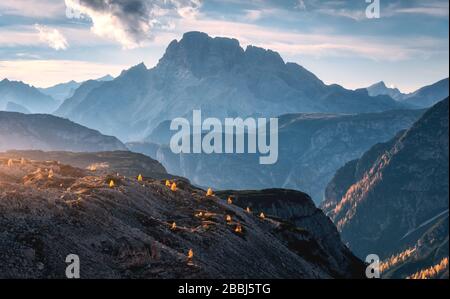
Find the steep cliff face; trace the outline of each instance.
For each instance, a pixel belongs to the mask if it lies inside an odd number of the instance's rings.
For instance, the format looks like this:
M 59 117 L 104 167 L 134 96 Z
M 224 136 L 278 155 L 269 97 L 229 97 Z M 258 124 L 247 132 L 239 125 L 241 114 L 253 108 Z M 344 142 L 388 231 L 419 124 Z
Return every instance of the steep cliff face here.
M 390 142 L 375 146 L 360 159 L 349 163 L 339 171 L 328 186 L 326 194 L 327 198 L 322 207 L 337 226 L 343 239 L 358 256 L 362 257 L 370 253 L 376 253 L 385 258 L 412 251 L 411 259 L 408 255 L 408 263 L 415 262 L 424 266 L 432 266 L 448 254 L 448 247 L 444 250 L 448 240 L 449 171 L 448 166 L 449 143 L 448 118 L 448 98 L 431 108 L 410 129 L 399 134 Z
M 126 147 L 116 137 L 102 135 L 100 132 L 81 126 L 68 120 L 44 114 L 27 115 L 19 113 L 7 112 L 0 112 L 0 151 L 29 149 L 44 150 L 61 150 L 81 152 L 85 151 L 89 152 L 119 150 L 126 150 Z
M 268 189 L 260 191 L 221 191 L 216 194 L 224 200 L 232 199 L 232 203 L 244 209 L 250 208 L 250 212 L 258 214 L 262 213 L 286 220 L 297 227 L 306 231 L 314 238 L 315 245 L 304 244 L 305 249 L 311 246 L 315 248 L 314 257 L 330 267 L 330 271 L 335 271 L 339 269 L 344 272 L 349 272 L 355 274 L 365 272 L 360 262 L 341 241 L 339 234 L 336 228 L 329 218 L 319 209 L 314 204 L 310 197 L 306 194 L 298 191 L 281 189 Z M 332 253 L 331 256 L 325 252 Z
M 170 173 L 186 177 L 196 184 L 202 186 L 213 186 L 217 189 L 247 189 L 286 188 L 304 191 L 309 194 L 317 204 L 322 201 L 326 185 L 332 178 L 335 172 L 347 162 L 359 157 L 374 144 L 389 140 L 400 130 L 408 128 L 419 118 L 423 111 L 401 110 L 382 113 L 354 115 L 319 114 L 295 114 L 280 116 L 279 121 L 279 151 L 277 164 L 271 165 L 259 165 L 259 155 L 245 154 L 187 154 L 177 155 L 173 154 L 168 146 L 161 146 L 155 153 L 154 146 L 148 144 L 148 150 L 141 144 L 128 144 L 131 150 L 148 154 L 162 163 Z M 154 134 L 161 136 L 173 136 L 173 131 L 167 132 L 169 126 L 161 126 L 162 131 Z M 161 142 L 169 142 L 170 138 L 163 138 Z
M 175 180 L 177 187 L 175 192 L 165 185 L 164 181 L 145 178 L 141 181 L 120 175 L 103 173 L 96 170 L 85 170 L 51 161 L 44 162 L 12 159 L 7 157 L 0 159 L 0 278 L 63 278 L 65 274 L 65 259 L 68 254 L 78 254 L 82 265 L 81 278 L 333 278 L 351 278 L 362 277 L 364 264 L 347 251 L 338 249 L 332 250 L 323 245 L 329 237 L 335 242 L 334 230 L 329 231 L 327 219 L 316 211 L 310 199 L 302 193 L 293 193 L 289 196 L 305 214 L 306 219 L 304 228 L 298 228 L 291 223 L 268 214 L 264 219 L 237 206 L 226 202 L 215 195 L 206 196 L 205 191 L 196 188 L 181 180 Z M 268 200 L 281 199 L 285 191 L 267 191 Z M 309 221 L 319 223 L 318 227 L 326 228 L 323 233 L 316 230 L 309 230 Z M 264 198 L 266 191 L 260 191 Z M 190 250 L 193 256 L 187 257 Z

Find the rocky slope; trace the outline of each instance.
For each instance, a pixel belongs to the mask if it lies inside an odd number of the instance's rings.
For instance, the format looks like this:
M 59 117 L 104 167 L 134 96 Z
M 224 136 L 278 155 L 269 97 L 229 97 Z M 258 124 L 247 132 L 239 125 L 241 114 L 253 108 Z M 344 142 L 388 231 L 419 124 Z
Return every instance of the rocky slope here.
M 238 116 L 245 117 L 251 115 L 276 116 L 287 113 L 312 112 L 354 113 L 383 111 L 406 106 L 386 96 L 370 97 L 365 89 L 354 91 L 347 90 L 337 85 L 328 86 L 306 69 L 294 63 L 285 63 L 278 53 L 251 46 L 243 49 L 235 39 L 223 38 L 212 38 L 201 32 L 189 32 L 179 41 L 173 40 L 156 67 L 149 70 L 142 63 L 125 71 L 116 79 L 92 90 L 80 103 L 61 115 L 79 123 L 117 137 L 125 141 L 136 141 L 147 137 L 161 122 L 179 117 L 189 117 L 194 109 L 201 109 L 204 117 L 214 116 L 222 119 L 227 116 Z
M 205 191 L 195 188 L 183 181 L 177 181 L 177 190 L 173 191 L 161 181 L 146 178 L 140 183 L 135 177 L 131 178 L 81 169 L 55 162 L 43 162 L 23 160 L 12 160 L 7 157 L 0 160 L 0 278 L 63 278 L 65 274 L 65 259 L 68 254 L 78 254 L 81 262 L 81 278 L 329 278 L 333 277 L 348 278 L 362 277 L 364 265 L 341 245 L 335 252 L 322 245 L 330 238 L 332 243 L 337 241 L 333 229 L 320 234 L 315 230 L 310 232 L 308 223 L 320 222 L 326 228 L 328 221 L 323 214 L 315 213 L 311 200 L 301 193 L 291 194 L 291 200 L 299 202 L 298 206 L 304 206 L 305 225 L 302 229 L 268 214 L 265 220 L 235 205 L 229 204 L 215 196 L 205 196 Z M 282 200 L 285 191 L 271 190 L 269 198 Z M 261 200 L 266 200 L 259 195 L 267 193 L 262 191 L 255 195 Z M 190 249 L 193 255 L 191 259 L 186 258 Z M 228 221 L 226 215 L 232 216 Z
M 168 174 L 162 165 L 158 162 L 144 155 L 125 151 L 101 152 L 84 152 L 80 153 L 70 152 L 55 152 L 33 151 L 9 151 L 4 153 L 0 153 L 0 158 L 10 158 L 19 160 L 23 158 L 30 160 L 43 161 L 57 161 L 63 164 L 67 164 L 78 168 L 94 170 L 98 173 L 119 173 L 123 175 L 131 177 L 140 174 L 146 177 L 157 179 L 174 178 L 174 176 Z
M 57 150 L 81 152 L 90 152 L 120 150 L 126 150 L 125 145 L 120 142 L 117 138 L 103 135 L 97 131 L 89 129 L 68 120 L 49 115 L 43 114 L 26 115 L 21 113 L 5 112 L 0 112 L 0 151 L 3 151 L 15 149 L 19 150 L 24 149 Z
M 374 144 L 389 140 L 400 130 L 408 128 L 419 118 L 423 111 L 402 110 L 381 113 L 353 115 L 317 114 L 298 114 L 286 115 L 279 118 L 279 158 L 277 163 L 273 165 L 259 165 L 258 155 L 244 154 L 213 154 L 177 155 L 173 154 L 168 146 L 161 146 L 156 152 L 153 144 L 127 144 L 131 150 L 141 152 L 148 155 L 161 162 L 170 173 L 186 177 L 196 184 L 202 186 L 213 186 L 218 189 L 246 189 L 285 188 L 301 190 L 311 195 L 314 201 L 319 204 L 322 200 L 325 188 L 337 170 L 347 162 L 359 157 Z M 161 126 L 163 131 L 154 134 L 162 137 L 157 141 L 168 142 L 174 131 L 167 133 L 168 126 Z
M 6 79 L 0 81 L 0 110 L 5 110 L 8 103 L 11 102 L 22 106 L 32 113 L 49 113 L 53 112 L 56 108 L 58 104 L 53 98 L 40 92 L 39 90 L 31 86 L 24 83 L 15 81 L 10 81 Z
M 321 208 L 330 216 L 340 231 L 343 239 L 358 256 L 363 257 L 371 253 L 376 253 L 387 261 L 391 260 L 391 265 L 385 270 L 391 275 L 405 277 L 426 268 L 435 266 L 448 256 L 448 244 L 449 170 L 448 165 L 449 159 L 448 98 L 429 109 L 409 130 L 400 133 L 392 140 L 386 143 L 376 145 L 359 159 L 351 162 L 339 170 L 327 188 L 326 199 Z

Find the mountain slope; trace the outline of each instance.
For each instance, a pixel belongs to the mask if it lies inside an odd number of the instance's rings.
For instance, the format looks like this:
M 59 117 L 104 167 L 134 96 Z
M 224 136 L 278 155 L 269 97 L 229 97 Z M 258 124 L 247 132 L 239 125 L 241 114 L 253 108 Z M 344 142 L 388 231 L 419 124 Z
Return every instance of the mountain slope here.
M 47 88 L 39 88 L 39 91 L 46 95 L 50 96 L 56 100 L 60 103 L 71 96 L 74 92 L 81 84 L 81 83 L 80 83 L 73 80 L 70 81 L 65 83 L 61 83 Z
M 49 113 L 53 111 L 57 106 L 57 102 L 51 97 L 43 94 L 37 89 L 21 82 L 11 81 L 5 79 L 0 82 L 0 110 L 5 110 L 7 103 L 10 102 L 20 105 L 24 107 L 32 113 Z
M 92 90 L 102 85 L 105 82 L 94 80 L 90 80 L 85 82 L 84 82 L 73 92 L 71 96 L 66 98 L 65 100 L 53 114 L 59 116 L 66 116 L 69 112 L 80 104 Z
M 0 278 L 65 278 L 65 259 L 68 254 L 78 254 L 82 264 L 82 278 L 248 278 L 362 278 L 365 266 L 340 244 L 336 251 L 331 251 L 320 245 L 330 238 L 336 241 L 335 236 L 326 232 L 319 234 L 310 232 L 307 227 L 300 229 L 288 222 L 268 216 L 264 220 L 214 196 L 205 197 L 205 191 L 195 188 L 183 181 L 177 181 L 176 193 L 165 186 L 164 181 L 145 179 L 141 182 L 133 178 L 93 172 L 54 162 L 10 160 L 0 158 L 0 226 L 3 230 L 0 240 Z M 311 201 L 300 192 L 291 198 L 307 209 L 313 207 Z M 324 215 L 317 214 L 313 219 L 321 224 L 328 221 Z M 278 199 L 283 193 L 282 189 L 271 193 Z M 193 255 L 191 260 L 186 257 L 191 248 Z M 108 186 L 112 179 L 115 183 L 114 187 Z M 230 215 L 232 219 L 226 222 L 226 215 Z M 240 224 L 241 232 L 235 231 Z M 306 219 L 314 217 L 305 214 Z
M 73 80 L 70 81 L 65 83 L 61 83 L 47 88 L 39 88 L 39 89 L 42 93 L 50 96 L 56 100 L 60 103 L 62 103 L 67 99 L 71 97 L 75 93 L 76 89 L 80 87 L 84 82 L 77 82 Z M 110 81 L 114 79 L 111 75 L 107 75 L 100 78 L 94 80 L 97 81 L 102 82 L 106 81 Z
M 45 114 L 38 114 L 28 115 L 17 113 L 0 111 L 0 151 L 15 149 L 26 149 L 55 150 L 82 151 L 93 152 L 111 150 L 126 150 L 126 148 L 117 138 L 103 135 L 97 131 L 82 126 L 74 123 L 68 120 Z
M 313 74 L 297 64 L 284 62 L 278 53 L 272 51 L 250 46 L 244 50 L 236 39 L 220 38 L 212 38 L 201 32 L 190 32 L 185 34 L 181 40 L 171 42 L 157 66 L 149 70 L 142 64 L 125 71 L 117 78 L 91 91 L 82 102 L 62 115 L 74 121 L 120 138 L 125 141 L 133 141 L 142 139 L 150 134 L 161 122 L 178 117 L 189 117 L 194 109 L 201 109 L 204 117 L 212 116 L 222 118 L 229 116 L 239 116 L 243 117 L 251 115 L 276 116 L 287 113 L 312 112 L 350 113 L 383 111 L 407 106 L 396 102 L 387 96 L 370 97 L 366 90 L 350 91 L 336 85 L 327 86 Z
M 157 151 L 154 145 L 127 144 L 131 150 L 144 153 L 161 162 L 170 173 L 186 177 L 199 186 L 213 186 L 218 189 L 246 189 L 285 188 L 301 190 L 312 196 L 313 200 L 318 204 L 322 201 L 325 188 L 337 170 L 347 162 L 359 157 L 373 145 L 390 139 L 400 130 L 408 128 L 422 115 L 423 111 L 404 110 L 381 113 L 350 115 L 322 114 L 295 114 L 280 116 L 279 121 L 279 147 L 278 162 L 273 165 L 259 165 L 259 155 L 251 154 L 197 154 L 193 155 L 187 154 L 177 155 L 173 154 L 168 146 L 162 144 Z M 161 125 L 161 132 L 154 132 L 152 136 L 161 136 L 156 140 L 167 144 L 173 132 L 167 131 L 169 126 Z
M 430 85 L 426 86 L 411 94 L 405 97 L 402 102 L 411 105 L 418 107 L 427 108 L 432 106 L 441 100 L 449 96 L 449 78 L 447 78 Z
M 30 114 L 30 111 L 26 108 L 21 105 L 17 104 L 13 102 L 9 102 L 6 104 L 5 111 L 10 112 L 15 112 L 27 114 Z
M 349 163 L 337 173 L 327 189 L 326 195 L 327 199 L 321 207 L 329 215 L 340 231 L 343 239 L 358 256 L 363 257 L 371 253 L 375 253 L 384 258 L 403 254 L 410 267 L 408 271 L 404 269 L 399 272 L 412 274 L 419 269 L 412 266 L 412 261 L 423 267 L 433 266 L 448 256 L 448 208 L 449 204 L 448 133 L 448 98 L 429 109 L 409 130 L 398 134 L 396 138 L 386 143 L 375 146 L 360 159 Z

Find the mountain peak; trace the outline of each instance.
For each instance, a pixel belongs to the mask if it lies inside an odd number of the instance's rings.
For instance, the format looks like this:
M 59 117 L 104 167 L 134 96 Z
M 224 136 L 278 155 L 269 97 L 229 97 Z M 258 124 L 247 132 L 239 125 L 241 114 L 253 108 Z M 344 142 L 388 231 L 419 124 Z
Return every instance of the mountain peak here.
M 380 81 L 372 85 L 372 87 L 378 87 L 387 88 L 387 87 L 384 81 Z
M 240 45 L 238 40 L 229 38 L 217 37 L 213 38 L 205 33 L 193 31 L 185 33 L 180 41 L 175 40 L 170 43 L 164 55 L 159 62 L 158 67 L 163 68 L 178 69 L 183 68 L 188 70 L 197 77 L 214 74 L 221 71 L 229 69 L 238 63 L 245 52 Z
M 122 71 L 119 77 L 120 77 L 126 74 L 128 75 L 131 74 L 142 74 L 146 72 L 148 70 L 146 66 L 143 62 L 140 63 L 126 70 Z M 100 79 L 102 79 L 101 77 Z
M 263 62 L 270 65 L 285 65 L 284 61 L 278 52 L 250 45 L 246 48 L 245 53 L 247 60 L 248 60 L 254 63 L 258 64 Z

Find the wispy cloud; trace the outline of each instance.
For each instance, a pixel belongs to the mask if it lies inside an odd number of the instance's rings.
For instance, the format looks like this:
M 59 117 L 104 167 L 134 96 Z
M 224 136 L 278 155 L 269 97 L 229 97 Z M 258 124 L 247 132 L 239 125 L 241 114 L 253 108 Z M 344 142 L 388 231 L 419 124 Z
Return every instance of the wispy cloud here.
M 358 21 L 366 20 L 365 11 L 368 4 L 363 1 L 331 0 L 299 0 L 294 4 L 294 8 L 301 11 L 307 11 L 330 16 L 346 18 Z M 449 4 L 448 0 L 429 0 L 425 1 L 411 0 L 381 0 L 381 17 L 393 17 L 406 14 L 411 14 L 435 17 L 448 17 Z
M 173 28 L 171 21 L 166 20 L 169 17 L 173 19 L 180 18 L 193 18 L 201 4 L 201 0 L 132 0 L 128 1 L 116 0 L 100 0 L 96 1 L 82 0 L 65 0 L 65 3 L 70 12 L 70 16 L 82 18 L 86 16 L 92 20 L 92 30 L 95 34 L 112 39 L 120 43 L 124 48 L 129 49 L 141 46 L 144 42 L 149 40 L 154 37 L 154 29 Z
M 65 37 L 59 30 L 42 25 L 36 24 L 35 27 L 39 34 L 39 39 L 42 41 L 47 43 L 49 47 L 50 47 L 56 50 L 65 50 L 67 49 L 69 45 Z
M 385 14 L 388 16 L 393 16 L 405 14 L 420 15 L 435 17 L 449 17 L 449 1 L 430 0 L 428 1 L 422 1 L 420 2 L 412 1 L 407 5 L 402 5 L 402 3 L 390 3 L 385 10 Z
M 185 21 L 181 27 L 187 30 L 199 30 L 201 27 L 206 32 L 213 36 L 224 36 L 237 38 L 243 46 L 250 45 L 254 45 L 278 51 L 284 55 L 290 57 L 295 56 L 299 57 L 303 56 L 322 57 L 356 57 L 368 59 L 375 61 L 400 61 L 414 58 L 418 58 L 422 59 L 430 56 L 437 51 L 448 51 L 448 41 L 426 37 L 422 37 L 388 38 L 376 39 L 372 37 L 367 37 L 348 35 L 341 35 L 334 33 L 310 33 L 290 32 L 282 31 L 272 28 L 251 24 L 211 20 L 191 20 Z
M 46 0 L 2 0 L 0 3 L 0 15 L 10 15 L 30 17 L 37 18 L 55 18 L 64 16 L 65 10 L 64 1 Z

